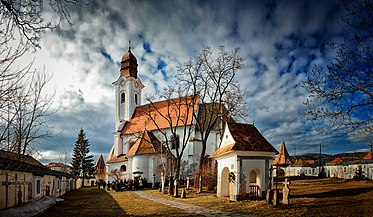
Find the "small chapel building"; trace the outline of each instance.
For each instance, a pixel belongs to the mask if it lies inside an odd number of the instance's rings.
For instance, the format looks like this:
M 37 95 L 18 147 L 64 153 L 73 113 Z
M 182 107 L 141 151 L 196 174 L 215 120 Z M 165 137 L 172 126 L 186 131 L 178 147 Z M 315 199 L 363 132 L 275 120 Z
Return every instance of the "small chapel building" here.
M 244 124 L 227 122 L 224 129 L 219 149 L 213 153 L 210 157 L 216 159 L 218 164 L 217 175 L 217 196 L 222 197 L 229 197 L 231 201 L 236 201 L 249 198 L 262 197 L 264 193 L 270 186 L 270 169 L 274 155 L 278 153 L 276 149 L 265 139 L 253 124 Z

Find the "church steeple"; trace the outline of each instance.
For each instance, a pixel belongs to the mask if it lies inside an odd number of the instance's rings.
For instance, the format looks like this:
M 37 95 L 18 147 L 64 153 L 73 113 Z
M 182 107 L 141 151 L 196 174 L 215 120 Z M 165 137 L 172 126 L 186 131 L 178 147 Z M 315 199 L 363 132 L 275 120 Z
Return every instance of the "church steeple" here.
M 137 66 L 138 66 L 136 57 L 133 54 L 132 55 L 130 41 L 129 44 L 129 48 L 127 53 L 123 55 L 121 63 L 120 76 L 123 77 L 127 78 L 130 77 L 137 78 Z

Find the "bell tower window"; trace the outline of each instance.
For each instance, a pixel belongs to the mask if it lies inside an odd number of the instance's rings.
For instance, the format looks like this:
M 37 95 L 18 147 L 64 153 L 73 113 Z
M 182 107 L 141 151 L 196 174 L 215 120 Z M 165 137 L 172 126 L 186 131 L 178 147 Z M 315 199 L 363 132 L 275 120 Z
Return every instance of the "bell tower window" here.
M 135 97 L 135 104 L 138 105 L 138 96 L 135 92 L 134 99 Z
M 121 93 L 120 100 L 121 103 L 124 103 L 125 101 L 125 93 Z

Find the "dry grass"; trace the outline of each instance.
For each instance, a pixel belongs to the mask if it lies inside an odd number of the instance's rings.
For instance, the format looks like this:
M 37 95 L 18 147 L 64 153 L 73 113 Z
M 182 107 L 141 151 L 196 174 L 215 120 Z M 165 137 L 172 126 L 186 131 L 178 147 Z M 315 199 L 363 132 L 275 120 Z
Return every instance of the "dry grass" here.
M 317 179 L 315 180 L 306 180 L 292 181 L 291 187 L 291 205 L 287 207 L 280 206 L 276 208 L 262 200 L 252 201 L 229 202 L 227 198 L 217 198 L 215 194 L 209 193 L 196 194 L 196 191 L 189 191 L 186 199 L 174 198 L 156 191 L 146 191 L 157 196 L 175 200 L 182 202 L 220 210 L 228 212 L 237 212 L 262 216 L 372 216 L 373 210 L 373 181 L 355 181 L 335 179 Z M 282 185 L 279 183 L 279 189 L 282 189 Z
M 196 216 L 198 215 L 193 215 L 182 210 L 148 200 L 142 198 L 137 195 L 132 191 L 117 192 L 113 191 L 108 191 L 115 201 L 117 201 L 119 205 L 128 215 L 133 216 Z
M 47 210 L 47 212 L 41 216 L 50 217 L 59 217 L 82 216 L 89 217 L 106 216 L 110 217 L 133 216 L 199 216 L 197 215 L 193 215 L 182 210 L 174 208 L 158 203 L 141 198 L 132 191 L 117 192 L 113 191 L 108 191 L 91 187 L 86 188 L 82 188 L 76 191 L 67 192 L 62 198 L 66 201 L 61 202 Z

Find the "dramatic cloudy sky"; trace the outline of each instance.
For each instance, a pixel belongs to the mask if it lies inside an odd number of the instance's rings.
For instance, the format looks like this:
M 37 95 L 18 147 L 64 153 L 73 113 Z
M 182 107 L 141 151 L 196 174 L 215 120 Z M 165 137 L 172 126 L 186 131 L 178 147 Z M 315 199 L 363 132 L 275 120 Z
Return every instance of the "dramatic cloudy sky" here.
M 239 46 L 241 56 L 245 57 L 245 66 L 239 73 L 237 78 L 248 93 L 246 97 L 250 113 L 250 120 L 277 149 L 283 138 L 292 154 L 295 146 L 298 154 L 309 152 L 317 152 L 320 142 L 325 153 L 334 153 L 366 149 L 369 141 L 361 137 L 335 131 L 323 135 L 313 125 L 305 123 L 302 115 L 306 108 L 303 103 L 308 95 L 302 87 L 302 81 L 305 77 L 304 70 L 308 70 L 314 65 L 324 65 L 330 62 L 335 52 L 327 47 L 326 42 L 340 39 L 341 28 L 338 23 L 344 13 L 337 1 L 200 1 L 117 1 L 98 1 L 87 8 L 78 8 L 71 12 L 71 21 L 73 26 L 63 25 L 61 33 L 51 32 L 42 35 L 41 48 L 35 55 L 35 67 L 48 71 L 53 77 L 49 85 L 50 91 L 56 91 L 55 106 L 60 108 L 52 117 L 51 128 L 57 137 L 38 146 L 39 151 L 38 158 L 44 162 L 53 161 L 63 161 L 67 152 L 69 161 L 77 133 L 82 126 L 90 141 L 91 151 L 96 157 L 101 153 L 106 157 L 113 143 L 112 133 L 114 129 L 114 92 L 112 84 L 119 76 L 119 63 L 123 54 L 127 52 L 129 38 L 132 42 L 132 51 L 138 60 L 140 77 L 145 86 L 144 93 L 151 94 L 160 90 L 171 81 L 178 65 L 193 57 L 204 46 L 209 46 L 215 49 L 219 45 L 225 45 L 228 49 Z

